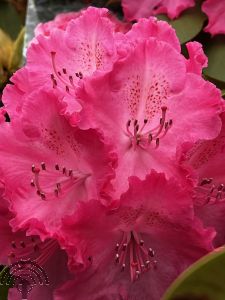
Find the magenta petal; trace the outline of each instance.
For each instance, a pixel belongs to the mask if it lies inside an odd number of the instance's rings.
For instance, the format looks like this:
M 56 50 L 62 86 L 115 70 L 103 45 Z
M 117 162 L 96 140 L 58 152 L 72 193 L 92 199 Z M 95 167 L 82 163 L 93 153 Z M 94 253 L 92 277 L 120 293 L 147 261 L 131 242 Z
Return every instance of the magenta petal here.
M 200 75 L 202 74 L 202 68 L 207 67 L 208 63 L 208 59 L 206 55 L 205 55 L 201 44 L 197 42 L 190 42 L 186 44 L 186 46 L 188 50 L 189 58 L 187 61 L 187 71 L 193 73 Z
M 205 31 L 210 32 L 212 36 L 213 35 L 220 34 L 225 34 L 225 18 L 224 1 L 218 0 L 207 0 L 203 2 L 202 7 L 202 11 L 207 15 L 209 20 L 208 24 L 205 28 Z
M 128 40 L 128 42 L 133 42 L 137 41 L 141 39 L 145 40 L 150 38 L 153 37 L 157 39 L 158 41 L 162 41 L 166 42 L 172 46 L 179 52 L 180 52 L 180 44 L 175 31 L 168 23 L 163 21 L 158 21 L 156 18 L 152 17 L 148 19 L 139 19 L 137 23 L 133 24 L 132 28 L 127 33 L 125 36 Z

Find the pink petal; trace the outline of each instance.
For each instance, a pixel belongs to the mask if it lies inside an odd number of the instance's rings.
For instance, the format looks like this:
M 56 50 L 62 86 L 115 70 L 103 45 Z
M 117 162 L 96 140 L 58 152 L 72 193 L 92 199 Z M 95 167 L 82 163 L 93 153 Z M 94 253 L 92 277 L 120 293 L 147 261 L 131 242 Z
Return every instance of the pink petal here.
M 189 58 L 187 61 L 187 71 L 193 73 L 200 75 L 202 74 L 202 69 L 208 65 L 208 59 L 206 55 L 205 55 L 201 44 L 197 42 L 190 42 L 186 44 L 187 50 L 188 50 Z
M 11 120 L 12 119 L 20 116 L 21 113 L 24 100 L 26 97 L 28 93 L 32 91 L 32 87 L 31 87 L 27 69 L 28 68 L 24 67 L 20 69 L 10 78 L 10 81 L 14 84 L 8 84 L 5 88 L 3 92 L 2 100 L 4 104 L 5 108 L 9 115 Z
M 75 209 L 77 201 L 86 201 L 93 197 L 99 199 L 104 195 L 106 195 L 110 187 L 109 183 L 113 176 L 113 169 L 115 158 L 112 154 L 111 149 L 104 142 L 101 135 L 94 130 L 83 131 L 70 126 L 63 116 L 59 116 L 59 105 L 54 94 L 44 91 L 38 91 L 30 95 L 23 107 L 23 119 L 1 126 L 0 160 L 6 186 L 7 193 L 10 197 L 12 208 L 16 215 L 12 223 L 13 227 L 17 229 L 32 223 L 36 219 L 43 225 L 47 231 L 53 233 L 59 228 L 62 216 L 71 214 Z
M 65 219 L 64 228 L 63 245 L 72 253 L 72 248 L 74 255 L 69 265 L 77 270 L 76 262 L 87 268 L 86 272 L 77 273 L 77 278 L 73 281 L 69 282 L 56 293 L 56 300 L 64 299 L 69 300 L 83 299 L 87 300 L 94 299 L 147 299 L 158 300 L 171 282 L 189 265 L 212 249 L 211 241 L 214 236 L 213 230 L 204 229 L 199 221 L 193 216 L 192 201 L 188 191 L 180 188 L 174 179 L 167 181 L 164 175 L 153 172 L 142 181 L 135 177 L 131 178 L 129 189 L 121 198 L 121 203 L 118 209 L 108 211 L 96 201 L 81 204 L 79 212 L 76 216 Z M 131 282 L 133 272 L 139 263 L 145 264 L 147 256 L 145 249 L 152 248 L 149 258 L 151 268 L 144 267 L 145 271 L 141 272 L 140 278 Z M 114 262 L 118 252 L 121 259 L 119 263 Z M 121 271 L 122 261 L 126 262 L 123 273 Z M 126 239 L 131 235 L 130 240 Z M 141 247 L 141 240 L 144 241 Z M 123 243 L 128 243 L 125 247 Z
M 163 13 L 167 14 L 170 19 L 174 19 L 180 16 L 181 13 L 185 10 L 194 6 L 195 4 L 195 0 L 163 0 L 161 4 L 155 9 L 154 13 L 157 14 Z
M 163 21 L 159 21 L 155 18 L 152 17 L 148 19 L 139 19 L 138 22 L 133 25 L 131 29 L 126 35 L 128 42 L 136 41 L 136 42 L 141 39 L 145 40 L 150 38 L 153 37 L 160 41 L 163 41 L 168 43 L 172 46 L 179 52 L 180 52 L 180 44 L 175 31 L 168 23 Z
M 208 81 L 203 80 L 201 77 L 194 74 L 188 73 L 185 87 L 183 91 L 172 99 L 171 100 L 170 112 L 168 114 L 169 117 L 174 120 L 173 125 L 173 133 L 174 131 L 173 141 L 179 139 L 185 141 L 195 142 L 200 139 L 206 139 L 208 140 L 216 137 L 220 131 L 221 125 L 220 113 L 224 110 L 224 104 L 222 99 L 220 90 L 214 85 Z M 165 138 L 165 140 L 169 139 L 169 133 Z
M 207 0 L 203 2 L 202 7 L 202 11 L 207 15 L 209 20 L 208 24 L 205 28 L 204 30 L 211 33 L 211 35 L 221 34 L 225 34 L 225 17 L 224 2 L 220 0 Z

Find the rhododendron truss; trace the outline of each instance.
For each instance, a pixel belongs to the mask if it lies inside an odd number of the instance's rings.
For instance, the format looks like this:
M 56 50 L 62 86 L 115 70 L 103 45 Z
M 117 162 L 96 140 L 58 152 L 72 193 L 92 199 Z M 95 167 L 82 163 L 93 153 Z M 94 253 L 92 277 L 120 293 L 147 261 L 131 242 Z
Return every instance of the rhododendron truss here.
M 130 28 L 116 20 L 107 10 L 90 7 L 81 12 L 60 18 L 39 27 L 28 49 L 26 65 L 15 74 L 3 94 L 4 107 L 1 111 L 0 134 L 0 178 L 4 188 L 0 203 L 1 235 L 0 263 L 6 263 L 6 257 L 12 253 L 10 259 L 32 257 L 48 271 L 48 262 L 51 269 L 56 258 L 63 263 L 56 270 L 62 275 L 57 282 L 52 279 L 52 284 L 44 299 L 65 300 L 132 300 L 159 300 L 170 283 L 190 264 L 222 243 L 223 220 L 213 213 L 210 220 L 206 208 L 224 200 L 224 174 L 213 170 L 214 163 L 222 163 L 224 128 L 224 105 L 219 90 L 212 84 L 202 78 L 202 70 L 207 64 L 207 59 L 199 43 L 191 42 L 186 45 L 189 57 L 184 57 L 175 32 L 166 22 L 158 21 L 154 18 L 140 20 Z M 9 114 L 11 122 L 4 122 L 5 111 Z M 39 295 L 34 294 L 32 300 L 38 300 Z

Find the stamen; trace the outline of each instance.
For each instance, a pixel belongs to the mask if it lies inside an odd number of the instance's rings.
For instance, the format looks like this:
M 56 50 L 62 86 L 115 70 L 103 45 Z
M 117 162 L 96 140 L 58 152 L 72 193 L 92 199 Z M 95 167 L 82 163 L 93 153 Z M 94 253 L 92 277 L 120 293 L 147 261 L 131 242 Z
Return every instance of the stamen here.
M 30 182 L 31 186 L 36 188 L 36 193 L 42 200 L 53 199 L 57 198 L 67 192 L 72 188 L 78 183 L 84 181 L 91 174 L 83 174 L 77 170 L 69 169 L 68 171 L 66 167 L 60 167 L 59 164 L 55 164 L 55 168 L 52 170 L 47 170 L 45 162 L 41 162 L 41 169 L 32 164 L 31 170 L 34 175 Z M 55 176 L 55 182 L 53 179 Z M 61 172 L 57 171 L 61 170 Z
M 140 236 L 136 231 L 132 231 L 127 233 L 123 233 L 123 237 L 121 242 L 116 244 L 115 250 L 116 250 L 115 262 L 121 266 L 121 271 L 124 271 L 126 267 L 126 263 L 129 259 L 129 263 L 130 275 L 131 281 L 134 281 L 140 278 L 140 275 L 150 269 L 150 264 L 154 265 L 154 261 L 151 261 L 152 257 L 154 257 L 154 252 L 152 248 L 147 249 L 144 245 L 144 240 L 140 238 Z M 127 258 L 129 252 L 129 258 Z
M 172 125 L 172 121 L 171 119 L 167 121 L 166 122 L 166 117 L 167 107 L 162 105 L 161 110 L 161 116 L 159 121 L 159 125 L 153 128 L 148 128 L 150 127 L 150 123 L 147 118 L 143 120 L 143 125 L 142 123 L 141 127 L 136 118 L 133 122 L 133 130 L 130 128 L 132 124 L 131 120 L 128 120 L 126 124 L 126 133 L 128 137 L 129 137 L 134 148 L 135 151 L 137 145 L 138 146 L 139 146 L 145 149 L 145 148 L 149 146 L 154 139 L 155 143 L 155 147 L 156 149 L 159 147 L 160 141 L 167 133 L 169 129 L 170 129 Z
M 70 74 L 70 76 L 67 75 L 67 71 L 66 68 L 64 68 L 62 69 L 62 73 L 59 71 L 57 70 L 55 60 L 56 54 L 57 53 L 52 51 L 50 54 L 51 54 L 51 58 L 52 66 L 54 73 L 55 74 L 50 74 L 51 79 L 53 83 L 53 88 L 57 87 L 57 81 L 56 78 L 60 81 L 65 87 L 67 93 L 70 93 L 70 89 L 74 89 L 76 88 L 74 84 L 73 78 Z M 62 76 L 62 74 L 63 73 L 64 76 Z M 79 76 L 81 76 L 80 74 Z M 55 79 L 55 75 L 56 77 Z

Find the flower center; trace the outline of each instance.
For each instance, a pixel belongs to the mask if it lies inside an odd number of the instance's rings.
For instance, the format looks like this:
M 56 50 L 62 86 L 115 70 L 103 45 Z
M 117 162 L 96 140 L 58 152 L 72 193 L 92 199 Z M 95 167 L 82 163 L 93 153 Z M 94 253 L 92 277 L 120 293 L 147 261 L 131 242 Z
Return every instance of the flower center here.
M 197 205 L 201 205 L 212 204 L 223 201 L 225 200 L 225 186 L 223 183 L 215 184 L 213 178 L 203 178 L 200 182 L 198 186 L 196 188 L 197 195 L 203 196 L 203 203 L 201 200 L 201 203 L 197 203 Z
M 128 120 L 127 124 L 126 125 L 126 134 L 130 139 L 135 150 L 137 146 L 139 146 L 144 149 L 153 143 L 155 144 L 155 148 L 159 147 L 160 140 L 165 136 L 172 125 L 172 119 L 166 121 L 166 115 L 167 107 L 163 106 L 162 108 L 161 106 L 161 117 L 159 123 L 160 124 L 155 127 L 151 128 L 150 123 L 148 119 L 144 119 L 143 124 L 139 124 L 138 120 L 133 120 L 135 121 Z M 132 126 L 133 124 L 133 128 L 131 128 Z
M 66 167 L 60 167 L 59 164 L 55 164 L 55 169 L 51 170 L 52 171 L 47 170 L 45 162 L 41 162 L 41 168 L 37 167 L 33 164 L 31 170 L 34 175 L 30 183 L 32 187 L 36 188 L 37 193 L 42 200 L 50 199 L 54 199 L 63 195 L 71 190 L 74 186 L 78 184 L 82 184 L 85 180 L 91 174 L 83 174 L 79 171 L 71 169 L 66 169 Z
M 56 88 L 58 84 L 58 81 L 60 81 L 65 87 L 66 92 L 70 94 L 70 90 L 72 89 L 74 90 L 76 89 L 74 76 L 68 73 L 66 68 L 58 69 L 57 69 L 55 60 L 56 52 L 51 52 L 51 57 L 53 72 L 50 76 L 51 76 L 52 84 L 53 84 L 53 88 Z M 83 74 L 80 72 L 75 73 L 75 75 L 78 79 L 82 79 L 83 78 Z
M 115 262 L 121 266 L 121 271 L 125 270 L 127 263 L 130 271 L 130 277 L 132 282 L 138 279 L 142 273 L 146 272 L 152 268 L 156 268 L 157 262 L 154 258 L 155 254 L 152 248 L 147 248 L 137 232 L 131 231 L 127 233 L 123 232 L 123 237 L 121 242 L 116 244 L 116 251 Z

